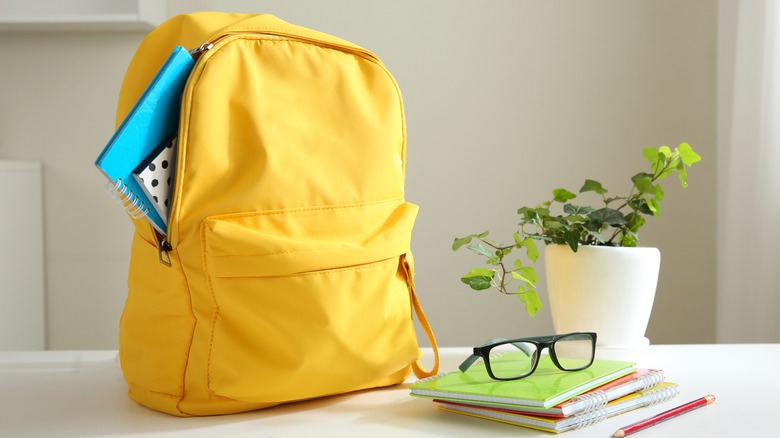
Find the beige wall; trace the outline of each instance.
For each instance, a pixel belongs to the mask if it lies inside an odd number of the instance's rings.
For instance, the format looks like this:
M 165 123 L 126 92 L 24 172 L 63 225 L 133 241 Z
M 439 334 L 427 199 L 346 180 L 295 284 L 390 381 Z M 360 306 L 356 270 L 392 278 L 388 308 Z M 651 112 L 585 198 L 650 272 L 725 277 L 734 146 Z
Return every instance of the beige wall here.
M 201 10 L 270 12 L 292 22 L 334 34 L 371 49 L 383 59 L 400 84 L 405 100 L 409 137 L 407 199 L 421 206 L 413 243 L 420 297 L 442 345 L 468 345 L 496 336 L 520 336 L 553 331 L 547 308 L 532 321 L 515 298 L 473 293 L 458 281 L 459 275 L 473 266 L 474 258 L 449 250 L 453 237 L 488 229 L 509 236 L 516 222 L 516 207 L 546 200 L 551 189 L 562 185 L 576 190 L 585 178 L 599 179 L 613 192 L 623 191 L 631 175 L 645 167 L 640 148 L 689 141 L 705 158 L 690 174 L 690 187 L 684 191 L 669 181 L 662 221 L 651 222 L 642 236 L 644 243 L 662 250 L 662 274 L 648 335 L 653 343 L 710 342 L 715 340 L 715 260 L 716 84 L 717 3 L 703 0 L 581 1 L 350 1 L 170 1 L 170 14 Z M 44 162 L 47 309 L 49 349 L 116 348 L 117 323 L 124 300 L 131 228 L 121 211 L 103 191 L 103 179 L 91 163 L 112 133 L 114 107 L 123 72 L 143 34 L 135 33 L 0 33 L 0 159 L 32 159 Z

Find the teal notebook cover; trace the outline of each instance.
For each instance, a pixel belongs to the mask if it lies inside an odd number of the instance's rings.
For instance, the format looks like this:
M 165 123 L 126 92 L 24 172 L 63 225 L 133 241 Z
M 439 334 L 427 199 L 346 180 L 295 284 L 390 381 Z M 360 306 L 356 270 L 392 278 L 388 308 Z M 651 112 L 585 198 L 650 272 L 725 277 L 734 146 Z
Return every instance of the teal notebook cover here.
M 410 387 L 411 395 L 416 396 L 449 400 L 477 401 L 515 405 L 548 408 L 603 384 L 628 374 L 634 371 L 634 364 L 630 362 L 605 360 L 595 360 L 589 368 L 580 371 L 570 372 L 560 370 L 552 362 L 548 355 L 541 355 L 537 369 L 533 374 L 522 379 L 506 381 L 497 381 L 489 377 L 482 362 L 475 364 L 465 372 L 457 371 L 441 374 L 415 382 Z
M 112 183 L 114 194 L 133 217 L 146 217 L 153 226 L 163 235 L 167 234 L 167 218 L 162 218 L 136 179 L 132 176 L 133 172 L 142 163 L 167 139 L 178 129 L 182 93 L 195 62 L 186 49 L 178 45 L 169 56 L 116 131 L 96 160 L 95 164 Z

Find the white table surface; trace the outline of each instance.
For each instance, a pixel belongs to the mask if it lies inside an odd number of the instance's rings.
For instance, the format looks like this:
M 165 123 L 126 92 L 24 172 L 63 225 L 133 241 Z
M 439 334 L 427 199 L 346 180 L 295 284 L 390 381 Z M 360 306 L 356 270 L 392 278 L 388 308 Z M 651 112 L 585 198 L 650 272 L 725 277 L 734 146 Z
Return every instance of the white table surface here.
M 515 426 L 438 411 L 430 400 L 408 396 L 408 383 L 393 387 L 280 406 L 260 411 L 226 416 L 180 418 L 152 411 L 128 399 L 115 351 L 48 351 L 44 352 L 0 352 L 0 437 L 97 437 L 101 436 L 186 437 L 371 437 L 550 437 L 555 435 Z M 619 428 L 712 392 L 718 400 L 713 404 L 637 433 L 636 438 L 768 436 L 775 433 L 773 407 L 780 384 L 775 370 L 780 361 L 780 344 L 742 344 L 734 345 L 651 345 L 639 366 L 666 370 L 667 380 L 680 384 L 681 394 L 670 402 L 627 413 L 581 430 L 566 432 L 564 437 L 608 437 Z M 443 348 L 442 352 L 442 371 L 453 370 L 470 351 L 466 348 Z M 429 360 L 431 350 L 424 350 Z

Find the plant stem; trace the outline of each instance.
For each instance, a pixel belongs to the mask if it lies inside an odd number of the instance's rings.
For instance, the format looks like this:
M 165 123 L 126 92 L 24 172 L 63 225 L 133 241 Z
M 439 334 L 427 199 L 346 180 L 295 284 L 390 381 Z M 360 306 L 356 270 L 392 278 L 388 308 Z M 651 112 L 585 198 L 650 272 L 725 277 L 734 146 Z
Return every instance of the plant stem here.
M 501 268 L 501 279 L 500 284 L 494 284 L 495 287 L 501 292 L 505 294 L 511 294 L 505 289 L 508 283 L 506 280 L 507 275 L 511 272 L 507 270 L 505 265 L 503 261 L 504 256 L 503 254 L 505 250 L 512 249 L 514 245 L 503 246 L 491 243 L 491 242 L 482 239 L 478 239 L 483 243 L 489 246 L 494 249 L 500 254 L 499 259 L 499 265 Z

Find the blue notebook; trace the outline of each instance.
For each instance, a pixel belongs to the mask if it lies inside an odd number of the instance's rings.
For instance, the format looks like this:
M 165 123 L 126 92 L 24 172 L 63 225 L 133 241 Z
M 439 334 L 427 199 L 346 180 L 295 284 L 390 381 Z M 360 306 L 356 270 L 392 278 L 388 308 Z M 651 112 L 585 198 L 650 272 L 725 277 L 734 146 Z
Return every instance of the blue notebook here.
M 178 127 L 182 94 L 190 73 L 195 63 L 188 51 L 181 46 L 177 46 L 159 70 L 98 157 L 95 164 L 109 179 L 110 190 L 131 216 L 135 218 L 146 217 L 153 226 L 163 235 L 167 235 L 167 221 L 154 206 L 154 200 L 149 198 L 137 179 L 133 177 L 133 172 L 153 154 L 176 133 Z

